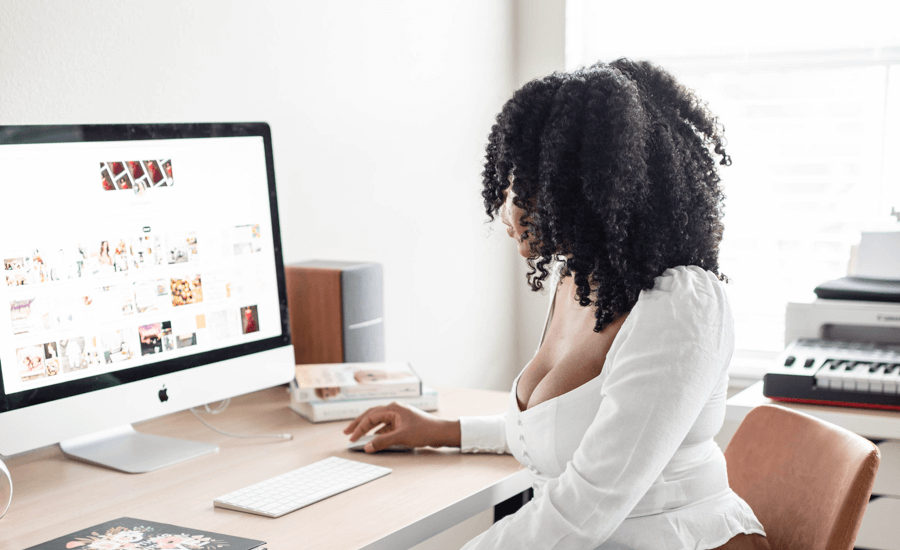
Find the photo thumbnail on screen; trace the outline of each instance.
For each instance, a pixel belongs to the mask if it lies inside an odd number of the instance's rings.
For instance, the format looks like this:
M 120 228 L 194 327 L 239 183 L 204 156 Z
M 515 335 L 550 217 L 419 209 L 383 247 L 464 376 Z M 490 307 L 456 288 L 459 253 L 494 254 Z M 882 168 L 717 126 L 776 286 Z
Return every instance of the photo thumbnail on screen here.
M 171 158 L 157 160 L 125 161 L 114 161 L 100 162 L 101 181 L 103 189 L 108 191 L 123 190 L 132 190 L 136 194 L 142 194 L 153 188 L 166 187 L 172 187 L 174 182 Z
M 170 278 L 170 285 L 172 300 L 172 305 L 176 307 L 197 303 L 201 303 L 203 299 L 201 276 L 198 274 L 191 278 Z

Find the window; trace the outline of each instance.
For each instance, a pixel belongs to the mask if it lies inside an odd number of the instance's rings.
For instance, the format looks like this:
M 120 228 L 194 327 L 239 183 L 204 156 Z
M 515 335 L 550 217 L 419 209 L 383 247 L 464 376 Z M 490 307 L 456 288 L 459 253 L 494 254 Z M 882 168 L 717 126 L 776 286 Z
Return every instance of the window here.
M 786 302 L 814 300 L 813 289 L 820 283 L 847 275 L 851 246 L 859 242 L 861 231 L 900 230 L 890 208 L 900 209 L 900 174 L 895 158 L 900 149 L 900 40 L 883 30 L 877 12 L 869 13 L 872 24 L 855 30 L 851 24 L 839 38 L 823 40 L 815 29 L 797 27 L 786 43 L 754 42 L 752 37 L 729 42 L 726 28 L 717 30 L 716 54 L 701 53 L 709 48 L 709 35 L 700 43 L 678 43 L 670 33 L 690 27 L 676 11 L 657 42 L 627 35 L 628 23 L 620 35 L 608 32 L 610 20 L 629 21 L 623 14 L 613 14 L 594 3 L 569 0 L 567 7 L 566 64 L 570 69 L 599 59 L 610 60 L 626 53 L 634 59 L 650 59 L 673 73 L 682 83 L 694 89 L 723 123 L 732 165 L 721 170 L 725 194 L 725 232 L 719 264 L 733 282 L 727 286 L 736 322 L 736 351 L 732 375 L 759 378 L 784 345 L 784 314 Z

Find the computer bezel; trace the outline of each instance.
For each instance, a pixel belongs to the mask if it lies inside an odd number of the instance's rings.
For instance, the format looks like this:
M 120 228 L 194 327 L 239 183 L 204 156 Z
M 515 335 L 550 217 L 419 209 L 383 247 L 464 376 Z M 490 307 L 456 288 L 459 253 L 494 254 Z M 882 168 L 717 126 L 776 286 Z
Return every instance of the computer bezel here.
M 5 145 L 182 139 L 257 136 L 262 137 L 264 144 L 281 325 L 281 335 L 247 343 L 166 360 L 155 363 L 23 391 L 7 395 L 0 376 L 0 414 L 121 385 L 141 381 L 219 362 L 290 345 L 291 341 L 278 212 L 271 133 L 269 125 L 263 122 L 245 123 L 174 123 L 152 124 L 72 125 L 28 125 L 0 126 L 0 147 Z

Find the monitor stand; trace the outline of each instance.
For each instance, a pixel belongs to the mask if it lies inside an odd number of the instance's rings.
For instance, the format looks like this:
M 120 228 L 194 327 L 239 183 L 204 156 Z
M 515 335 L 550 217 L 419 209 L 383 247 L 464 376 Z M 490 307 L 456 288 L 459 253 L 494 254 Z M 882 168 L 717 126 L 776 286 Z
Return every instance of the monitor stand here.
M 147 434 L 135 431 L 132 425 L 128 424 L 108 430 L 60 442 L 60 447 L 65 454 L 71 458 L 128 473 L 145 473 L 178 463 L 193 458 L 218 451 L 218 446 L 210 444 Z

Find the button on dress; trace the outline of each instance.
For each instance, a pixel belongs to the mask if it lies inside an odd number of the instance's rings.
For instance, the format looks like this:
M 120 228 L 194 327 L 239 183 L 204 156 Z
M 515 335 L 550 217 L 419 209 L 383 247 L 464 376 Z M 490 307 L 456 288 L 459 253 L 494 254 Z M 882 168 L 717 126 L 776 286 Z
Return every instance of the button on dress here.
M 573 390 L 521 412 L 515 395 L 520 373 L 513 382 L 507 412 L 497 415 L 460 418 L 462 452 L 512 453 L 530 472 L 535 492 L 533 500 L 468 543 L 463 550 L 497 549 L 698 550 L 717 548 L 740 533 L 765 535 L 764 529 L 747 503 L 729 488 L 724 454 L 712 438 L 723 425 L 728 378 L 727 369 L 734 347 L 733 321 L 723 285 L 714 274 L 695 266 L 681 266 L 664 271 L 651 290 L 643 291 L 612 343 L 600 375 Z M 544 333 L 552 316 L 552 301 Z

